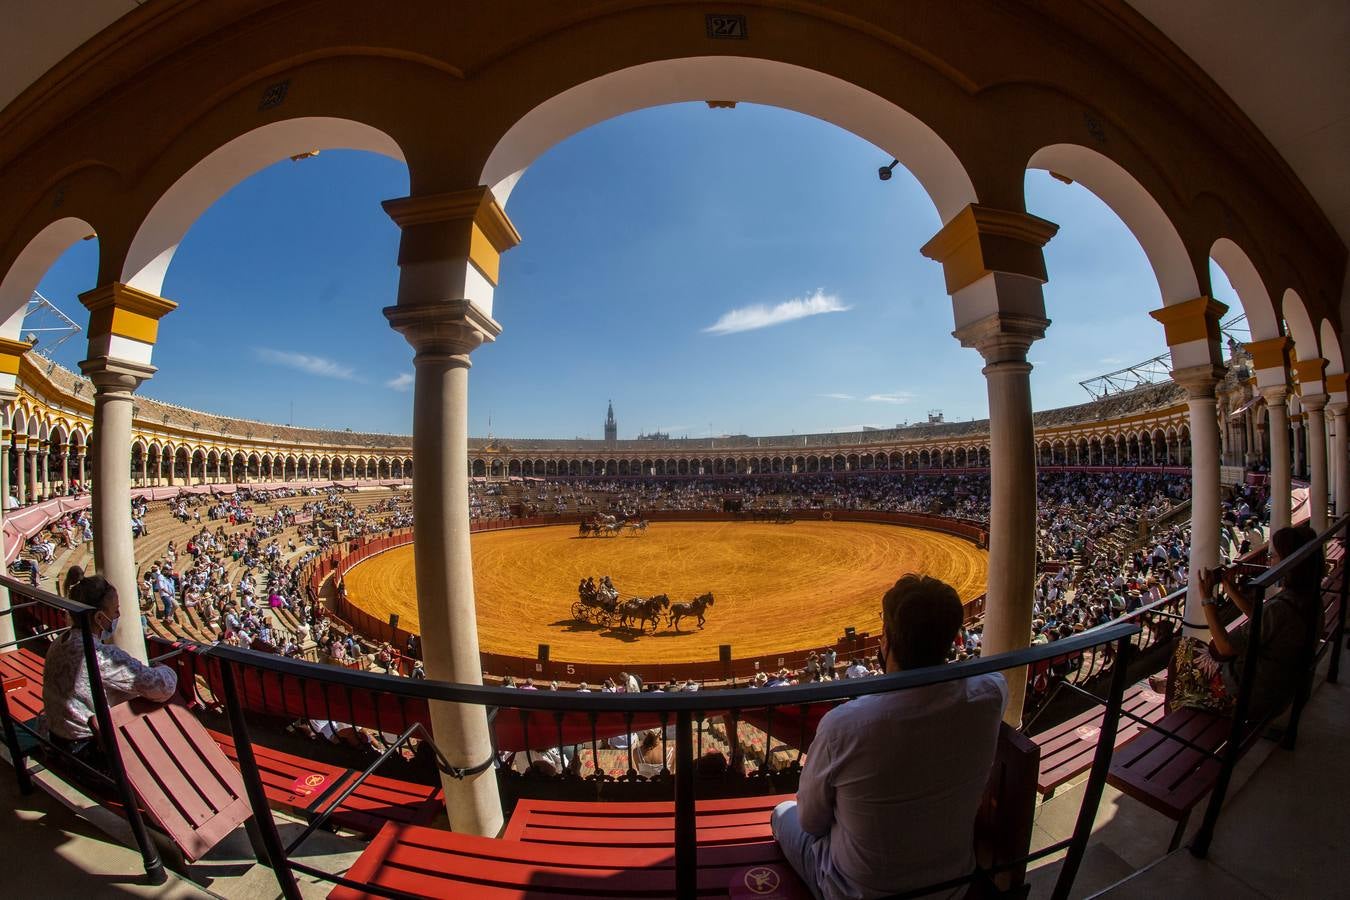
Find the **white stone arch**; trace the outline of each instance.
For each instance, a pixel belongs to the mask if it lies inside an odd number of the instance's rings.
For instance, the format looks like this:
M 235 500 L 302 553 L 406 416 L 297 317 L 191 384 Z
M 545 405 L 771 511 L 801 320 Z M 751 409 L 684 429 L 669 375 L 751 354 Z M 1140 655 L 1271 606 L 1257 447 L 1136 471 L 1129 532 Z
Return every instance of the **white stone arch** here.
M 28 300 L 50 267 L 74 244 L 95 233 L 95 229 L 85 220 L 74 217 L 65 217 L 51 222 L 29 241 L 0 281 L 0 337 L 12 339 L 18 338 Z
M 1271 296 L 1261 276 L 1247 254 L 1231 239 L 1225 237 L 1216 240 L 1209 253 L 1210 259 L 1221 268 L 1236 292 L 1245 312 L 1253 341 L 1266 340 L 1279 337 L 1281 332 L 1279 321 Z
M 1284 319 L 1294 343 L 1294 352 L 1299 360 L 1310 360 L 1319 357 L 1320 353 L 1317 331 L 1314 327 L 1306 307 L 1298 293 L 1292 289 L 1287 289 L 1283 294 L 1282 309 Z
M 650 62 L 609 73 L 559 93 L 528 112 L 503 135 L 486 161 L 479 183 L 490 186 L 499 204 L 504 207 L 514 186 L 527 167 L 543 153 L 570 136 L 606 120 L 637 110 L 668 104 L 722 98 L 783 108 L 819 118 L 853 133 L 895 157 L 925 187 L 944 224 L 977 198 L 972 181 L 954 152 L 932 128 L 891 101 L 832 75 L 778 61 L 734 56 L 700 56 Z
M 1201 296 L 1197 273 L 1178 230 L 1160 204 L 1136 177 L 1112 159 L 1092 149 L 1077 144 L 1055 144 L 1040 148 L 1028 161 L 1026 168 L 1044 170 L 1070 178 L 1098 197 L 1119 217 L 1141 246 L 1157 278 L 1163 304 L 1168 306 Z
M 1326 371 L 1328 375 L 1337 374 L 1343 374 L 1345 371 L 1342 352 L 1337 334 L 1330 320 L 1324 318 L 1320 325 L 1320 344 L 1323 358 L 1327 360 L 1328 365 Z
M 139 225 L 123 262 L 121 280 L 133 287 L 159 295 L 166 272 L 176 250 L 191 225 L 227 191 L 264 168 L 293 155 L 315 149 L 351 149 L 377 153 L 407 163 L 404 154 L 393 138 L 375 127 L 352 120 L 329 117 L 303 117 L 268 123 L 233 139 L 211 152 L 183 174 L 161 195 Z

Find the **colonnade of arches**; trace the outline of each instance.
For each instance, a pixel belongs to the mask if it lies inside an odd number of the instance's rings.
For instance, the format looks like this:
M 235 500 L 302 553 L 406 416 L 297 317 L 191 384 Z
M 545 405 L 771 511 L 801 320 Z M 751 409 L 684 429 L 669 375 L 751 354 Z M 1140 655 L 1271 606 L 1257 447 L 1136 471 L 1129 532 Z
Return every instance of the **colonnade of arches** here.
M 0 334 L 0 352 L 20 353 L 19 314 L 42 274 L 67 247 L 91 234 L 99 237 L 99 275 L 80 298 L 91 312 L 86 373 L 94 383 L 96 557 L 127 603 L 117 642 L 140 645 L 125 497 L 133 467 L 132 397 L 150 376 L 157 321 L 176 307 L 160 295 L 175 250 L 201 213 L 246 176 L 297 153 L 336 148 L 374 151 L 407 164 L 411 195 L 384 204 L 401 233 L 399 290 L 384 314 L 416 351 L 415 456 L 423 470 L 451 475 L 418 482 L 418 597 L 429 676 L 471 682 L 480 678 L 474 620 L 465 474 L 474 471 L 465 426 L 471 353 L 503 332 L 493 315 L 494 291 L 509 264 L 501 256 L 522 239 L 504 211 L 522 172 L 549 147 L 602 120 L 653 105 L 715 99 L 780 106 L 836 124 L 870 141 L 912 174 L 930 197 L 940 228 L 918 251 L 943 267 L 958 342 L 978 352 L 989 395 L 988 464 L 993 475 L 985 652 L 1002 652 L 1028 643 L 1035 558 L 1035 460 L 1028 350 L 1051 326 L 1042 287 L 1051 277 L 1042 251 L 1059 227 L 1027 211 L 1026 172 L 1041 169 L 1088 189 L 1114 211 L 1138 241 L 1158 281 L 1157 310 L 1176 381 L 1187 390 L 1187 440 L 1151 431 L 1095 441 L 1099 453 L 1192 459 L 1192 571 L 1217 564 L 1221 441 L 1216 390 L 1224 375 L 1219 323 L 1228 308 L 1213 298 L 1212 264 L 1227 274 L 1251 326 L 1252 377 L 1267 403 L 1277 524 L 1288 517 L 1287 400 L 1296 390 L 1305 416 L 1314 526 L 1326 524 L 1329 464 L 1344 476 L 1347 395 L 1338 300 L 1344 288 L 1346 248 L 1309 196 L 1285 169 L 1266 163 L 1266 138 L 1238 117 L 1197 118 L 1189 111 L 1225 103 L 1208 83 L 1150 63 L 1161 51 L 1125 7 L 1088 29 L 1058 7 L 872 5 L 846 16 L 835 3 L 748 6 L 742 25 L 753 40 L 723 42 L 687 4 L 545 4 L 484 11 L 432 49 L 423 32 L 445 12 L 427 0 L 381 10 L 379 47 L 371 47 L 368 4 L 331 0 L 322 33 L 287 26 L 294 5 L 283 2 L 240 19 L 224 5 L 179 29 L 145 27 L 160 10 L 134 11 L 115 26 L 130 58 L 160 58 L 172 49 L 175 67 L 61 71 L 62 83 L 109 78 L 98 103 L 67 103 L 52 80 L 0 174 Z M 437 743 L 453 766 L 473 767 L 491 751 L 482 708 L 433 705 Z M 491 774 L 443 781 L 455 829 L 495 834 L 502 818 Z M 1187 634 L 1203 635 L 1195 587 L 1184 612 Z M 139 122 L 134 140 L 106 140 L 109 123 Z M 1064 456 L 1093 459 L 1094 440 L 1063 442 Z M 1022 686 L 1013 678 L 1008 716 L 1020 716 Z M 1113 59 L 1110 78 L 1084 66 L 1093 59 Z M 1327 448 L 1326 410 L 1336 418 L 1336 445 Z M 967 35 L 1001 36 L 971 53 Z M 850 454 L 835 454 L 827 470 L 848 469 Z M 707 456 L 714 471 L 739 457 Z M 187 83 L 201 102 L 180 102 Z M 199 449 L 183 448 L 190 473 Z M 175 471 L 180 448 L 166 450 Z
M 278 452 L 206 447 L 138 439 L 132 442 L 130 468 L 133 486 L 152 487 L 180 485 L 331 480 L 399 480 L 412 478 L 413 464 L 411 456 L 338 456 L 300 452 Z

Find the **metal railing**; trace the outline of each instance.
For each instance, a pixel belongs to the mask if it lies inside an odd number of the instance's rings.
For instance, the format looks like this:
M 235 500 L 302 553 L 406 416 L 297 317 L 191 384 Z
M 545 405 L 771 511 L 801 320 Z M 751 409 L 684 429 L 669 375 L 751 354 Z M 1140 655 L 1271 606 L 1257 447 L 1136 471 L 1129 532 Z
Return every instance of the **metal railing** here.
M 547 692 L 407 679 L 320 666 L 221 645 L 202 651 L 210 663 L 220 665 L 223 699 L 228 712 L 243 774 L 268 857 L 284 896 L 299 897 L 294 872 L 380 895 L 398 898 L 398 892 L 355 882 L 287 857 L 268 807 L 262 782 L 250 749 L 250 738 L 241 683 L 253 672 L 271 673 L 274 692 L 287 680 L 333 684 L 351 696 L 391 696 L 401 701 L 442 702 L 484 706 L 500 722 L 506 709 L 553 718 L 562 744 L 566 716 L 580 716 L 594 735 L 605 717 L 616 718 L 626 730 L 636 719 L 674 722 L 674 847 L 677 896 L 693 897 L 697 876 L 695 745 L 694 721 L 712 715 L 731 716 L 773 709 L 793 709 L 803 722 L 809 709 L 866 695 L 913 689 L 1036 664 L 1051 657 L 1111 645 L 1119 662 L 1127 660 L 1140 626 L 1118 622 L 1045 646 L 914 671 L 838 682 L 777 688 L 632 695 Z M 1061 851 L 1067 853 L 1053 896 L 1066 898 L 1082 859 L 1106 779 L 1126 684 L 1126 665 L 1117 665 L 1112 679 L 1098 746 L 1073 835 L 1028 854 L 1007 865 L 1020 865 Z M 911 893 L 915 895 L 988 877 L 989 872 L 978 870 L 957 881 Z

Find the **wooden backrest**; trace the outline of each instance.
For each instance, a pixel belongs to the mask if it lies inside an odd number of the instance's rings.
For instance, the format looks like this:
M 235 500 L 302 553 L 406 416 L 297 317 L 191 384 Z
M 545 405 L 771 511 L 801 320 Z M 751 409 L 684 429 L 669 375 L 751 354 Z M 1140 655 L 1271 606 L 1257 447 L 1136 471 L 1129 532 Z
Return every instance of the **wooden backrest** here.
M 112 707 L 113 722 L 128 781 L 145 809 L 190 861 L 195 861 L 251 816 L 241 775 L 201 723 L 180 703 L 158 704 L 138 699 Z
M 1034 742 L 1004 722 L 1000 728 L 994 763 L 976 821 L 975 842 L 977 860 L 983 868 L 998 865 L 1028 854 L 1030 845 L 1037 790 L 1040 749 Z M 1026 869 L 1024 865 L 999 873 L 995 880 L 1000 889 L 1007 891 L 1024 883 Z M 979 884 L 973 886 L 969 896 L 977 897 L 985 896 Z

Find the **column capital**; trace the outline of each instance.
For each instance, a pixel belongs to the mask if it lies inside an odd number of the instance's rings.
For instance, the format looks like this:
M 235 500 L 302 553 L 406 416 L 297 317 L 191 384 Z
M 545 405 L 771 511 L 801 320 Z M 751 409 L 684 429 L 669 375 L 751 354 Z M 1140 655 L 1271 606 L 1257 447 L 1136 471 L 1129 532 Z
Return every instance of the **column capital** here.
M 1301 397 L 1301 402 L 1305 410 L 1309 413 L 1321 413 L 1327 405 L 1328 399 L 1328 395 L 1321 393 L 1314 394 L 1303 394 Z
M 1223 378 L 1226 371 L 1222 366 L 1204 364 L 1181 368 L 1174 368 L 1171 373 L 1172 380 L 1186 389 L 1188 400 L 1206 399 L 1212 401 L 1216 401 L 1215 387 Z
M 1173 348 L 1199 340 L 1218 341 L 1220 337 L 1219 321 L 1228 310 L 1226 305 L 1208 296 L 1201 296 L 1185 301 L 1165 306 L 1148 314 L 1164 326 L 1166 341 L 1169 347 Z
M 963 347 L 977 349 L 990 365 L 1005 363 L 1025 363 L 1027 352 L 1033 342 L 1044 337 L 1049 320 L 1041 317 L 1000 313 L 995 313 L 972 322 L 952 332 Z
M 451 257 L 465 259 L 495 287 L 499 282 L 500 255 L 518 244 L 521 236 L 488 187 L 480 185 L 466 190 L 393 199 L 382 204 L 385 211 L 402 230 L 398 262 L 401 267 Z
M 78 296 L 80 301 L 90 312 L 88 340 L 89 360 L 109 359 L 149 368 L 153 347 L 157 339 L 158 320 L 177 308 L 177 303 L 119 282 L 113 282 L 95 288 Z
M 1278 407 L 1283 412 L 1291 392 L 1288 384 L 1277 384 L 1260 387 L 1260 392 L 1270 410 Z
M 953 294 L 993 272 L 1021 275 L 1043 283 L 1048 280 L 1041 248 L 1058 232 L 1059 225 L 1029 214 L 970 204 L 944 225 L 921 249 L 922 255 L 943 265 L 948 293 Z
M 1325 370 L 1328 364 L 1326 360 L 1320 357 L 1313 357 L 1309 359 L 1299 359 L 1293 363 L 1293 370 L 1300 386 L 1309 388 L 1315 393 L 1321 393 L 1323 383 L 1325 379 Z
M 1287 371 L 1289 366 L 1289 351 L 1292 346 L 1292 340 L 1287 336 L 1279 336 L 1274 338 L 1246 343 L 1245 348 L 1251 355 L 1253 359 L 1253 368 L 1257 371 L 1272 369 L 1279 369 Z
M 1328 394 L 1337 395 L 1345 395 L 1347 392 L 1347 383 L 1350 382 L 1350 377 L 1346 373 L 1326 374 L 1324 381 L 1325 387 Z
M 1336 418 L 1339 419 L 1345 416 L 1350 407 L 1350 402 L 1344 401 L 1333 401 L 1326 404 L 1325 410 Z
M 463 365 L 468 365 L 468 355 L 484 343 L 492 342 L 501 333 L 501 325 L 468 300 L 461 299 L 418 304 L 403 304 L 387 307 L 383 311 L 392 328 L 402 334 L 420 357 L 439 356 L 460 359 Z
M 81 371 L 95 386 L 95 396 L 109 396 L 123 394 L 130 395 L 146 380 L 153 376 L 157 369 L 152 366 L 104 356 L 85 360 L 79 363 Z

